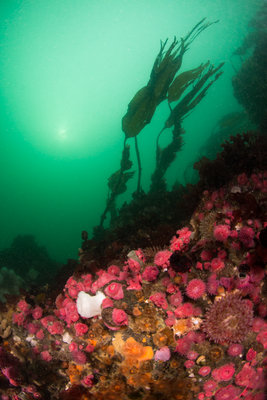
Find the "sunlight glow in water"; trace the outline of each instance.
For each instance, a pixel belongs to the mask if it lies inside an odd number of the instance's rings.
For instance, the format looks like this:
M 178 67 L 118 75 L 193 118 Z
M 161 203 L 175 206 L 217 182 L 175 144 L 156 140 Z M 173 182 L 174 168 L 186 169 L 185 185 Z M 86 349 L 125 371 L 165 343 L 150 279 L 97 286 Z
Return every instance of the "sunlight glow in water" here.
M 58 129 L 57 134 L 58 139 L 63 142 L 64 140 L 65 142 L 68 138 L 67 129 L 63 127 L 62 127 Z

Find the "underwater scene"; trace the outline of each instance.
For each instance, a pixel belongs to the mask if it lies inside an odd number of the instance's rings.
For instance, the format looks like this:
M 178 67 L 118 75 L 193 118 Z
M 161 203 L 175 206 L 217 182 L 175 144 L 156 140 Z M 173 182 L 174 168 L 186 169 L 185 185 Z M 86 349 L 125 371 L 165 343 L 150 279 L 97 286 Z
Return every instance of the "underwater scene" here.
M 267 326 L 267 0 L 0 0 L 0 186 L 0 400 L 262 400 L 266 399 Z

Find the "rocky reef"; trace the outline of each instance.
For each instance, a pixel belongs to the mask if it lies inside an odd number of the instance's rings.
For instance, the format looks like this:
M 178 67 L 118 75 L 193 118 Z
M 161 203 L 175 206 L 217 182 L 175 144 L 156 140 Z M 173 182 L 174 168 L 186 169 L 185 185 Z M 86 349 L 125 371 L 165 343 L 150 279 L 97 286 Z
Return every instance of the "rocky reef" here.
M 54 298 L 44 291 L 37 294 L 29 294 L 3 306 L 1 317 L 1 327 L 9 327 L 9 335 L 2 336 L 0 352 L 0 391 L 3 400 L 16 399 L 141 399 L 179 399 L 220 400 L 231 399 L 264 400 L 264 366 L 266 362 L 267 326 L 265 319 L 267 314 L 266 287 L 267 237 L 266 203 L 267 183 L 267 171 L 256 170 L 249 174 L 243 172 L 233 178 L 228 184 L 213 190 L 205 190 L 189 222 L 170 237 L 168 245 L 162 248 L 136 248 L 115 264 L 112 260 L 94 273 L 76 273 L 68 279 L 63 290 Z M 91 308 L 100 292 L 104 299 L 92 316 L 86 317 L 80 306 L 81 292 L 88 296 L 82 306 Z M 87 259 L 81 250 L 80 265 Z
M 5 288 L 1 289 L 1 278 L 0 281 L 0 292 L 13 294 L 14 290 L 11 289 L 17 282 L 16 286 L 24 289 L 29 288 L 34 286 L 38 287 L 47 283 L 51 283 L 60 265 L 60 264 L 52 259 L 45 247 L 38 244 L 35 237 L 29 234 L 20 235 L 15 236 L 10 246 L 10 247 L 0 250 L 0 264 L 3 268 L 0 271 L 0 276 L 4 275 L 5 268 L 9 271 L 13 271 L 14 277 L 14 284 L 8 283 L 7 279 L 4 278 L 5 282 Z
M 267 60 L 266 52 L 267 40 L 267 5 L 265 0 L 250 23 L 248 33 L 244 39 L 242 45 L 234 52 L 233 56 L 239 57 L 242 63 L 232 80 L 233 87 L 235 96 L 240 104 L 244 107 L 250 119 L 259 126 L 261 130 L 266 132 L 267 128 L 267 113 L 266 108 L 267 94 L 267 80 L 266 76 Z

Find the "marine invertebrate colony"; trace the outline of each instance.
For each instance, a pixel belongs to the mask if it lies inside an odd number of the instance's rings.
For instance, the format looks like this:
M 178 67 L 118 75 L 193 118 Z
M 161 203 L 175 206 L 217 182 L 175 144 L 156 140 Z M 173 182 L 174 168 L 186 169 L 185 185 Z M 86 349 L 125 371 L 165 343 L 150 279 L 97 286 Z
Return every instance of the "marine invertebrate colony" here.
M 267 315 L 262 281 L 265 276 L 266 250 L 258 238 L 266 226 L 265 210 L 261 208 L 254 218 L 243 217 L 236 220 L 236 212 L 241 206 L 231 195 L 231 188 L 239 184 L 241 191 L 252 192 L 256 202 L 266 195 L 267 172 L 256 172 L 241 182 L 240 176 L 218 191 L 205 193 L 188 226 L 178 229 L 175 236 L 171 238 L 168 250 L 159 250 L 154 258 L 157 265 L 146 259 L 141 249 L 130 252 L 124 263 L 112 264 L 105 269 L 98 270 L 96 274 L 76 274 L 68 279 L 62 292 L 54 300 L 37 295 L 21 296 L 15 307 L 7 304 L 6 314 L 12 317 L 12 333 L 2 344 L 3 361 L 9 351 L 12 355 L 11 363 L 19 362 L 25 375 L 13 376 L 15 369 L 11 370 L 9 376 L 5 363 L 0 363 L 1 373 L 0 380 L 5 386 L 4 393 L 0 385 L 0 394 L 7 394 L 9 400 L 22 393 L 28 399 L 64 399 L 76 392 L 76 399 L 117 399 L 128 400 L 134 398 L 149 400 L 164 398 L 172 400 L 183 397 L 190 399 L 222 399 L 243 393 L 255 400 L 263 399 L 263 368 L 264 352 L 267 347 L 267 325 L 263 318 Z M 227 233 L 220 241 L 217 234 L 203 239 L 200 227 L 201 221 L 210 210 L 202 206 L 208 202 L 212 203 L 212 212 L 216 214 L 216 226 L 228 225 Z M 104 294 L 100 309 L 95 315 L 78 312 L 77 302 L 82 292 L 90 296 L 90 302 L 98 292 Z M 253 240 L 248 242 L 239 233 L 245 226 L 250 238 L 254 232 Z M 214 268 L 214 260 L 223 262 L 223 268 Z M 175 267 L 184 260 L 187 268 Z M 235 261 L 240 259 L 240 271 Z

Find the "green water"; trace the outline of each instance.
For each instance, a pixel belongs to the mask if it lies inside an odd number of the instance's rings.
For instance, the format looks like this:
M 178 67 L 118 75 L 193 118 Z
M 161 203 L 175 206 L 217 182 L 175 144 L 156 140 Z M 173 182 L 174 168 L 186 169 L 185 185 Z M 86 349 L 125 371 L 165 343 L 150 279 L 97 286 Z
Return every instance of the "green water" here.
M 261 1 L 254 0 L 0 0 L 0 184 L 1 190 L 0 213 L 0 249 L 7 248 L 17 234 L 33 234 L 39 243 L 46 247 L 53 258 L 59 261 L 77 257 L 81 233 L 84 229 L 91 233 L 92 227 L 98 224 L 105 205 L 107 193 L 107 179 L 119 166 L 124 135 L 121 129 L 121 120 L 133 95 L 147 83 L 153 62 L 159 50 L 160 39 L 184 36 L 204 16 L 210 21 L 221 20 L 218 24 L 213 25 L 198 37 L 185 55 L 182 70 L 191 69 L 208 60 L 215 64 L 225 61 L 224 73 L 210 89 L 206 97 L 185 121 L 184 147 L 168 172 L 168 182 L 171 187 L 177 177 L 184 184 L 184 169 L 199 156 L 199 151 L 217 120 L 227 113 L 241 109 L 234 97 L 231 82 L 234 71 L 230 61 L 232 53 L 241 43 L 247 32 L 248 23 Z M 162 104 L 150 124 L 138 135 L 143 168 L 142 187 L 147 190 L 154 165 L 155 137 L 166 118 L 167 106 Z M 129 193 L 136 187 L 136 176 L 129 184 Z M 129 194 L 121 197 L 120 202 L 130 198 Z

